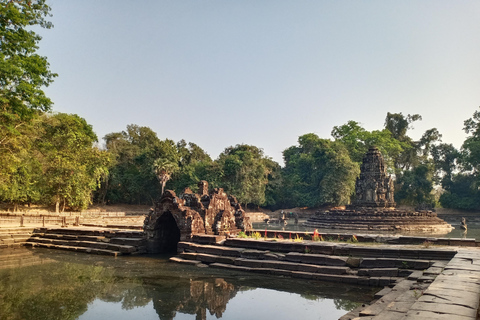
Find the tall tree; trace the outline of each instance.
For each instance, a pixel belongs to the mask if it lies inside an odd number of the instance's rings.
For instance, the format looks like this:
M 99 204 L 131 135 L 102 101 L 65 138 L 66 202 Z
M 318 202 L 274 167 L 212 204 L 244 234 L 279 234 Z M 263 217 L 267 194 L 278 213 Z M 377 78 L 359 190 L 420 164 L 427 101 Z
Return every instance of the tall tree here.
M 45 115 L 41 126 L 42 132 L 41 139 L 37 142 L 41 161 L 43 169 L 41 181 L 45 187 L 43 193 L 45 202 L 54 203 L 58 213 L 60 205 L 69 206 L 75 209 L 84 209 L 92 202 L 92 192 L 98 188 L 101 177 L 107 173 L 110 156 L 104 151 L 99 150 L 95 145 L 97 138 L 90 125 L 82 118 L 76 115 L 59 113 L 54 115 Z
M 49 15 L 50 8 L 45 4 L 45 0 L 18 0 L 14 1 L 0 0 L 0 7 L 0 119 L 7 131 L 15 133 L 20 122 L 30 119 L 38 111 L 48 111 L 53 102 L 46 96 L 42 89 L 50 84 L 56 75 L 49 70 L 49 65 L 46 58 L 37 54 L 38 46 L 41 37 L 31 30 L 32 26 L 38 26 L 51 29 L 52 24 L 44 19 Z M 0 140 L 0 144 L 5 143 L 5 136 Z
M 52 28 L 52 24 L 44 20 L 49 14 L 50 9 L 43 0 L 31 1 L 24 0 L 14 1 L 0 0 L 0 165 L 0 199 L 14 203 L 20 203 L 38 200 L 38 192 L 34 191 L 35 184 L 34 169 L 36 160 L 33 156 L 31 147 L 37 133 L 32 129 L 38 121 L 38 114 L 51 108 L 52 102 L 43 91 L 43 87 L 48 86 L 56 75 L 49 70 L 49 65 L 46 58 L 38 55 L 37 51 L 41 37 L 32 31 L 32 27 L 38 26 L 46 28 Z
M 163 195 L 165 186 L 165 185 L 169 179 L 170 180 L 173 173 L 178 170 L 178 166 L 177 163 L 173 162 L 168 159 L 164 158 L 159 158 L 154 161 L 153 165 L 153 169 L 161 185 L 161 195 Z
M 228 192 L 236 196 L 240 202 L 246 205 L 248 204 L 263 205 L 265 202 L 265 189 L 268 182 L 268 176 L 270 169 L 267 157 L 264 155 L 263 150 L 254 146 L 242 144 L 234 147 L 229 147 L 224 150 L 216 161 L 221 169 L 220 186 L 224 187 Z
M 476 110 L 470 119 L 464 120 L 464 130 L 468 135 L 461 148 L 460 153 L 452 147 L 454 146 L 445 146 L 445 148 L 439 151 L 439 157 L 438 166 L 443 170 L 444 174 L 442 181 L 442 185 L 445 191 L 440 197 L 440 201 L 443 207 L 471 210 L 480 210 L 480 111 Z
M 160 194 L 160 187 L 153 168 L 154 161 L 159 158 L 167 159 L 172 162 L 178 163 L 179 159 L 178 151 L 174 142 L 168 139 L 162 140 L 158 138 L 156 133 L 149 128 L 132 124 L 127 126 L 125 131 L 107 134 L 104 138 L 108 152 L 111 153 L 115 160 L 110 170 L 110 174 L 108 178 L 108 186 L 106 196 L 107 202 L 114 203 L 149 204 L 155 201 Z
M 177 147 L 179 158 L 178 164 L 179 168 L 175 172 L 169 185 L 177 192 L 181 192 L 187 187 L 195 191 L 199 181 L 204 180 L 208 180 L 211 186 L 217 186 L 217 183 L 219 175 L 215 175 L 214 165 L 212 160 L 208 154 L 200 147 L 194 143 L 190 142 L 188 143 L 184 140 L 182 140 L 177 143 Z
M 316 134 L 311 133 L 300 136 L 298 140 L 299 145 L 288 148 L 283 152 L 285 163 L 283 178 L 284 180 L 285 192 L 289 197 L 288 206 L 304 206 L 315 207 L 328 204 L 335 205 L 348 204 L 355 187 L 355 180 L 359 173 L 359 165 L 351 160 L 348 152 L 346 148 L 342 143 L 319 138 Z
M 341 126 L 335 126 L 332 131 L 331 134 L 335 140 L 343 143 L 347 149 L 352 160 L 360 164 L 363 158 L 363 157 L 371 146 L 376 146 L 382 154 L 387 164 L 387 167 L 393 171 L 395 161 L 408 145 L 394 138 L 391 132 L 387 129 L 371 131 L 366 131 L 357 121 L 349 121 L 348 123 Z

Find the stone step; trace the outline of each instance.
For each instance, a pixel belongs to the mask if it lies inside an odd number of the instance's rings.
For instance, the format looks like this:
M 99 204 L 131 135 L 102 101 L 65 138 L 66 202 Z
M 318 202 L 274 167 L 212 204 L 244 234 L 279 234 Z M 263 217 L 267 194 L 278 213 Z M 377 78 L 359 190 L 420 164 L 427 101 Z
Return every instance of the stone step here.
M 225 239 L 224 245 L 230 247 L 244 248 L 260 250 L 267 250 L 275 252 L 292 252 L 303 253 L 307 251 L 312 254 L 319 254 L 343 256 L 381 257 L 402 259 L 443 260 L 450 260 L 456 254 L 456 250 L 446 249 L 421 249 L 378 247 L 372 247 L 349 244 L 341 243 L 333 243 L 322 241 L 317 242 L 313 241 L 305 241 L 297 242 L 285 240 L 281 241 L 245 239 L 234 239 Z
M 143 231 L 123 230 L 109 229 L 111 230 L 99 229 L 87 229 L 77 228 L 79 229 L 71 228 L 37 228 L 34 233 L 54 234 L 73 235 L 96 236 L 102 236 L 110 238 L 116 237 L 127 238 L 143 238 Z
M 88 253 L 104 255 L 118 256 L 123 254 L 122 252 L 118 251 L 103 249 L 84 247 L 80 247 L 69 245 L 60 245 L 48 243 L 34 242 L 28 242 L 24 245 L 26 246 L 37 247 L 41 247 L 45 248 L 54 249 L 66 250 L 78 252 Z
M 260 260 L 241 258 L 229 257 L 200 253 L 182 253 L 179 257 L 189 260 L 197 260 L 207 264 L 214 263 L 220 263 L 257 268 L 270 268 L 282 270 L 300 271 L 305 272 L 331 274 L 346 274 L 350 272 L 350 268 L 346 267 L 324 266 L 296 263 L 286 261 L 270 260 Z
M 363 277 L 356 275 L 344 274 L 340 275 L 334 274 L 327 274 L 307 272 L 259 267 L 251 267 L 218 263 L 209 264 L 211 268 L 217 268 L 226 269 L 234 271 L 253 272 L 284 276 L 306 279 L 344 283 L 379 287 L 377 286 L 388 286 L 393 284 L 402 279 L 401 278 L 395 277 Z
M 143 238 L 126 238 L 117 237 L 113 238 L 110 238 L 110 239 L 109 243 L 122 245 L 139 246 L 145 246 L 145 239 Z
M 192 242 L 193 242 L 201 244 L 215 244 L 225 239 L 225 236 L 216 235 L 198 234 L 194 234 L 192 238 Z
M 106 250 L 110 251 L 121 252 L 124 254 L 129 254 L 137 251 L 136 247 L 128 245 L 112 244 L 105 242 L 86 241 L 66 240 L 61 240 L 46 238 L 37 237 L 33 237 L 28 240 L 28 243 L 40 243 L 53 245 L 60 246 L 65 246 L 82 247 L 89 248 Z
M 36 232 L 32 234 L 32 237 L 38 237 L 52 239 L 64 240 L 81 241 L 95 241 L 99 242 L 103 241 L 108 242 L 109 239 L 104 236 L 81 235 L 64 234 L 56 233 L 40 233 Z
M 411 273 L 411 270 L 424 270 L 435 264 L 443 264 L 440 261 L 432 260 L 397 258 L 358 258 L 341 256 L 306 253 L 290 252 L 286 254 L 278 253 L 273 253 L 267 250 L 261 250 L 219 246 L 211 245 L 204 245 L 188 242 L 180 242 L 177 246 L 179 253 L 184 252 L 200 253 L 230 257 L 251 259 L 264 260 L 277 260 L 298 263 L 331 266 L 359 268 L 369 269 L 374 268 L 394 268 L 407 271 L 401 273 L 405 276 Z

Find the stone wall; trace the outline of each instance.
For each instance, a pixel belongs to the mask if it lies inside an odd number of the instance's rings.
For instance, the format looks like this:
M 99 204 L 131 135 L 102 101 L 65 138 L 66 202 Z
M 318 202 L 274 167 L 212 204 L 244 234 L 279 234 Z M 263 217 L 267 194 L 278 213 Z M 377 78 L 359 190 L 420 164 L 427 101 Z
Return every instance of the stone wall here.
M 155 252 L 176 251 L 176 242 L 190 240 L 194 234 L 227 235 L 247 230 L 251 228 L 251 224 L 243 209 L 234 196 L 226 194 L 222 188 L 216 188 L 209 192 L 206 180 L 199 183 L 199 191 L 195 194 L 191 189 L 187 188 L 178 198 L 173 190 L 166 190 L 160 201 L 156 204 L 155 209 L 148 214 L 144 223 L 144 229 L 147 241 L 147 252 Z

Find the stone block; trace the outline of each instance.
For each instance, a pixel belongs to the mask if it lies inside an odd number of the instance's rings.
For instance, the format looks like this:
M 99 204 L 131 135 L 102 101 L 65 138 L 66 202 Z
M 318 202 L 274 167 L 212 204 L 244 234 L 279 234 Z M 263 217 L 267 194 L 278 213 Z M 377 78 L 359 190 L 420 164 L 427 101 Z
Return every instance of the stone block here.
M 410 280 L 416 280 L 423 276 L 423 271 L 415 271 L 409 275 L 407 279 Z
M 349 256 L 350 254 L 350 247 L 342 245 L 338 245 L 334 247 L 334 255 L 341 256 Z
M 292 271 L 291 274 L 292 277 L 306 279 L 313 279 L 314 274 L 313 274 L 309 272 L 296 271 Z
M 471 238 L 470 239 L 456 238 L 451 238 L 449 242 L 449 245 L 454 246 L 467 246 L 474 247 L 476 246 L 476 242 L 475 239 Z
M 467 307 L 450 304 L 438 303 L 432 303 L 417 301 L 412 305 L 411 310 L 426 311 L 438 313 L 443 314 L 458 315 L 466 317 L 471 317 L 471 319 L 476 319 L 477 311 L 478 310 Z
M 349 257 L 346 262 L 347 266 L 353 268 L 358 268 L 360 265 L 363 259 L 362 258 L 350 257 Z
M 377 292 L 374 296 L 375 299 L 378 299 L 391 292 L 393 288 L 385 287 L 383 289 Z
M 286 276 L 291 277 L 292 275 L 292 271 L 279 269 L 272 269 L 271 274 L 281 276 Z
M 443 268 L 437 267 L 430 267 L 424 271 L 423 274 L 427 276 L 436 276 L 440 274 L 443 270 Z
M 309 248 L 312 254 L 319 254 L 332 255 L 334 252 L 335 245 L 329 243 L 319 242 L 317 243 L 313 243 L 309 245 Z
M 291 252 L 285 255 L 285 260 L 289 261 L 302 263 L 309 264 L 323 265 L 334 266 L 346 266 L 347 257 L 342 257 L 330 256 L 318 254 L 304 254 Z
M 401 320 L 405 319 L 405 313 L 394 310 L 384 309 L 384 310 L 374 317 L 371 317 L 373 319 L 380 319 L 397 320 Z M 363 320 L 370 317 L 360 317 L 361 318 L 356 318 L 359 320 Z M 391 303 L 394 305 L 395 305 L 395 303 Z
M 297 271 L 299 267 L 299 264 L 295 263 L 288 262 L 284 261 L 266 261 L 264 260 L 262 264 L 262 267 L 272 268 L 288 270 L 293 271 Z
M 474 320 L 475 318 L 460 315 L 456 315 L 440 313 L 429 311 L 413 310 L 409 310 L 405 315 L 403 319 L 408 320 Z
M 236 259 L 235 261 L 235 265 L 243 266 L 253 268 L 261 268 L 263 263 L 263 261 L 261 260 L 243 259 Z
M 174 257 L 172 257 L 168 260 L 173 262 L 187 264 L 196 265 L 201 263 L 201 261 L 191 260 L 185 260 L 180 258 Z
M 382 250 L 378 248 L 372 248 L 356 246 L 352 246 L 349 250 L 350 251 L 350 255 L 354 257 L 382 257 Z
M 449 245 L 449 243 L 450 239 L 448 238 L 437 238 L 436 242 L 435 243 L 435 244 L 445 246 L 445 245 Z
M 256 250 L 248 249 L 250 250 L 245 250 L 240 253 L 240 255 L 242 258 L 251 259 L 263 259 L 264 257 L 265 251 L 260 250 Z
M 386 249 L 381 249 L 382 257 L 387 258 L 398 258 L 400 255 L 400 251 L 399 249 L 390 248 Z
M 396 262 L 392 259 L 382 258 L 364 258 L 361 263 L 360 266 L 362 268 L 391 268 L 395 267 Z
M 380 276 L 378 280 L 378 286 L 387 286 L 395 282 L 397 279 L 393 277 L 384 276 Z
M 361 276 L 385 277 L 396 277 L 398 274 L 398 269 L 396 268 L 375 268 L 371 269 L 359 269 L 358 271 L 358 275 Z
M 445 291 L 437 290 L 433 290 L 429 291 L 428 289 L 421 297 L 417 300 L 421 302 L 436 303 L 440 303 L 458 305 L 467 307 L 473 309 L 477 310 L 479 306 L 478 296 L 471 295 L 467 295 L 463 294 L 463 296 L 459 297 L 457 292 L 453 292 L 454 296 L 450 294 L 451 290 L 443 290 Z

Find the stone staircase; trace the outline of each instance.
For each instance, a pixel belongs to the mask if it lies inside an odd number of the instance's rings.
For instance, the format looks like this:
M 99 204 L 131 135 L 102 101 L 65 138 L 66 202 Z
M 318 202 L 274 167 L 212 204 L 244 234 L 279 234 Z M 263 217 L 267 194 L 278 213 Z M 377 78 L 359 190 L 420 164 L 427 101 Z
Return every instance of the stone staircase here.
M 106 229 L 93 228 L 89 229 L 83 228 L 39 228 L 34 230 L 31 236 L 25 244 L 27 246 L 67 250 L 79 252 L 117 256 L 121 255 L 138 254 L 146 252 L 145 242 L 142 231 Z
M 10 228 L 0 228 L 0 248 L 14 247 L 18 247 L 25 243 L 30 237 L 33 231 L 33 228 L 23 227 L 14 227 Z
M 420 250 L 410 249 L 394 249 L 325 243 L 309 245 L 307 254 L 305 244 L 290 242 L 278 242 L 237 239 L 226 239 L 222 245 L 201 244 L 192 242 L 180 242 L 178 246 L 179 256 L 170 259 L 175 262 L 197 265 L 205 264 L 211 267 L 292 277 L 373 286 L 389 286 L 405 278 L 414 278 L 420 282 L 428 283 L 434 280 L 430 275 L 440 273 L 448 261 L 455 255 L 455 251 L 429 250 L 419 253 Z

